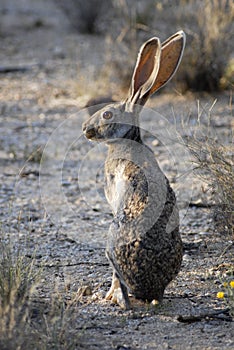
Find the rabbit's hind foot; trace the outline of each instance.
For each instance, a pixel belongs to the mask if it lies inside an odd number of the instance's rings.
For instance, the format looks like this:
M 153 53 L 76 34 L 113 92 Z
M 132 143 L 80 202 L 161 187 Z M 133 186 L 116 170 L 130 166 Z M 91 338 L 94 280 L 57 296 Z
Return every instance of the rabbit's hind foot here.
M 116 273 L 114 271 L 113 275 L 111 287 L 107 294 L 106 295 L 105 299 L 107 300 L 111 300 L 113 303 L 118 304 L 121 308 L 125 310 L 129 310 L 131 307 L 127 289 L 125 285 L 121 282 Z

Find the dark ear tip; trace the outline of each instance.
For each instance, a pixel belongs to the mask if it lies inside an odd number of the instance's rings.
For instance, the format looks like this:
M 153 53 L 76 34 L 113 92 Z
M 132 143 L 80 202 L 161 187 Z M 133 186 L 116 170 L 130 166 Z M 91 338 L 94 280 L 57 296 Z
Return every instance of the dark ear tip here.
M 179 31 L 174 34 L 177 35 L 175 34 L 185 37 L 186 36 L 184 31 L 183 30 L 179 30 Z
M 182 40 L 185 45 L 186 37 L 186 35 L 184 31 L 182 30 L 181 30 L 176 33 L 175 34 L 175 38 L 177 35 L 179 39 L 183 39 Z
M 160 39 L 157 37 L 153 37 L 151 38 L 142 45 L 143 46 L 145 46 L 147 44 L 151 44 L 152 43 L 153 44 L 160 45 Z
M 167 39 L 162 43 L 162 49 L 164 49 L 167 47 L 171 47 L 169 46 L 175 44 L 179 50 L 181 55 L 182 55 L 185 47 L 186 39 L 186 35 L 183 30 L 180 30 L 174 34 Z

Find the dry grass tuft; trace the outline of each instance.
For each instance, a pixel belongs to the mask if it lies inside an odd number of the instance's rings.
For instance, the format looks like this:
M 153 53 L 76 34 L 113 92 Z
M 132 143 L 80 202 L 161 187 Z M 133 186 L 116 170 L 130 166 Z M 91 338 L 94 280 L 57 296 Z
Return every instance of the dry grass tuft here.
M 30 300 L 35 290 L 39 274 L 35 271 L 33 260 L 28 259 L 18 252 L 14 252 L 10 244 L 1 240 L 0 243 L 0 348 L 5 350 L 6 343 L 8 348 L 10 348 L 17 338 L 17 345 L 20 349 L 24 341 L 24 337 L 27 331 L 28 320 L 29 314 Z
M 40 286 L 42 274 L 42 269 L 37 267 L 33 259 L 28 258 L 18 251 L 16 251 L 12 248 L 10 243 L 0 240 L 0 350 L 6 350 L 25 349 L 29 350 L 64 349 L 77 349 L 82 331 L 81 326 L 77 332 L 77 306 L 79 303 L 78 294 L 71 295 L 65 291 L 58 292 L 55 287 L 49 298 L 45 299 L 40 296 Z
M 210 192 L 214 201 L 214 221 L 217 228 L 220 232 L 230 234 L 234 238 L 234 172 L 233 134 L 231 137 L 231 143 L 224 144 L 223 142 L 220 142 L 216 136 L 211 135 L 208 127 L 205 132 L 201 132 L 201 128 L 186 138 L 186 144 L 193 157 L 194 171 L 203 181 L 207 183 L 210 189 Z
M 210 138 L 201 140 L 194 138 L 187 139 L 187 144 L 191 152 L 195 159 L 194 163 L 196 164 L 196 170 L 199 170 L 199 175 L 210 185 L 215 201 L 215 205 L 214 218 L 218 228 L 225 232 L 232 234 L 234 239 L 234 189 L 233 185 L 234 181 L 234 168 L 233 155 L 231 152 L 230 147 L 223 145 Z

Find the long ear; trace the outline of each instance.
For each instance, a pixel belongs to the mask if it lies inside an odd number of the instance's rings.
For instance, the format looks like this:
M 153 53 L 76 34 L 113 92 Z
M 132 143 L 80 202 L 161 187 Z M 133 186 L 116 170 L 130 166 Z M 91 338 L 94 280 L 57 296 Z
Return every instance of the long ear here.
M 129 95 L 126 102 L 133 104 L 140 103 L 142 97 L 150 91 L 157 75 L 159 68 L 160 61 L 161 47 L 160 41 L 157 37 L 153 37 L 144 43 L 140 49 L 135 67 L 133 74 L 132 79 Z
M 154 83 L 151 88 L 149 94 L 150 96 L 159 89 L 169 81 L 175 73 L 178 67 L 182 57 L 184 49 L 185 43 L 185 35 L 183 31 L 179 31 L 169 38 L 162 44 L 161 53 L 160 65 L 158 73 Z

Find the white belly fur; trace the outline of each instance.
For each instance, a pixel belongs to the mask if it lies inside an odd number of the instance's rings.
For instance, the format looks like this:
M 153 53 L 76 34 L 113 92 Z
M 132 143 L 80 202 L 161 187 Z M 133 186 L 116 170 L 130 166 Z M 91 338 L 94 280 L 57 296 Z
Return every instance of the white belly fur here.
M 115 169 L 115 173 L 111 176 L 107 176 L 106 182 L 107 180 L 107 182 L 105 190 L 106 197 L 111 207 L 114 214 L 116 214 L 120 206 L 122 201 L 128 185 L 126 177 L 124 175 L 125 166 L 122 164 L 123 165 L 119 166 Z

